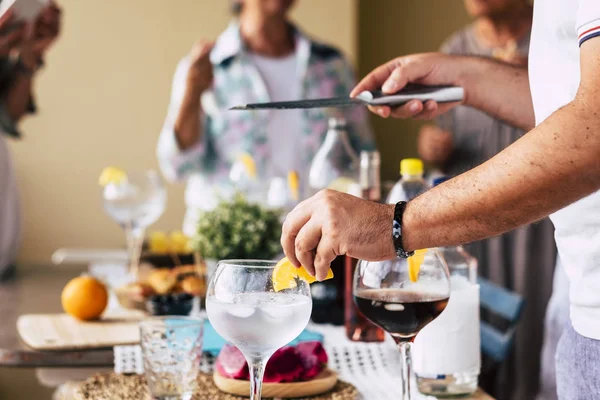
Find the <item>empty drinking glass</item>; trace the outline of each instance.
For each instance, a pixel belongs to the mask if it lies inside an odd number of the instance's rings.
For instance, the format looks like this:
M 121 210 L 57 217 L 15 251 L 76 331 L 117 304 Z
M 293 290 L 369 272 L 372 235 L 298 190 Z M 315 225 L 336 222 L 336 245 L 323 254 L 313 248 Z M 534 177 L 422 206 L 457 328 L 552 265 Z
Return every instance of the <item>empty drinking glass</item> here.
M 142 352 L 146 379 L 151 394 L 155 400 L 190 400 L 196 389 L 202 351 L 203 327 L 203 320 L 198 318 L 168 316 L 148 319 L 140 323 L 140 332 Z
M 130 265 L 130 273 L 134 278 L 137 274 L 145 228 L 157 221 L 165 210 L 167 197 L 166 190 L 158 173 L 152 170 L 136 171 L 127 173 L 125 178 L 115 182 L 111 182 L 104 186 L 103 194 L 104 206 L 106 213 L 125 229 Z

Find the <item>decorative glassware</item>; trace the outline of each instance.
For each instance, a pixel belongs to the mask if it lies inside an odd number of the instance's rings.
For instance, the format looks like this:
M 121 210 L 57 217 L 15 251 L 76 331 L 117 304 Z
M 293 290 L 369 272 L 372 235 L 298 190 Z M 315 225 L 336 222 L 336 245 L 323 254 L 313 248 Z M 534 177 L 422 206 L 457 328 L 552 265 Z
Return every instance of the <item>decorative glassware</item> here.
M 150 392 L 155 400 L 190 400 L 197 387 L 197 378 L 199 371 L 202 354 L 203 332 L 204 321 L 200 318 L 167 316 L 148 319 L 140 323 L 140 336 L 145 375 Z
M 295 279 L 288 289 L 275 291 L 273 285 L 273 272 L 276 265 L 275 261 L 247 260 L 221 260 L 210 280 L 206 302 L 206 308 L 209 320 L 214 328 L 221 336 L 234 345 L 244 354 L 250 368 L 251 400 L 260 400 L 263 375 L 267 362 L 274 352 L 294 339 L 303 331 L 309 320 L 312 307 L 309 284 L 301 279 Z
M 144 237 L 145 228 L 156 222 L 165 210 L 167 197 L 166 190 L 158 173 L 152 170 L 128 173 L 125 179 L 115 182 L 108 183 L 103 190 L 104 209 L 109 216 L 123 227 L 125 231 L 129 258 L 129 271 L 132 276 L 136 276 L 138 271 L 140 255 Z
M 411 344 L 420 330 L 442 313 L 448 303 L 450 292 L 450 281 L 448 268 L 436 249 L 428 249 L 422 256 L 422 264 L 415 266 L 414 260 L 398 258 L 389 261 L 377 262 L 360 261 L 355 271 L 354 280 L 354 297 L 359 311 L 374 323 L 389 333 L 397 344 L 401 354 L 402 370 L 401 399 L 410 400 L 410 352 Z

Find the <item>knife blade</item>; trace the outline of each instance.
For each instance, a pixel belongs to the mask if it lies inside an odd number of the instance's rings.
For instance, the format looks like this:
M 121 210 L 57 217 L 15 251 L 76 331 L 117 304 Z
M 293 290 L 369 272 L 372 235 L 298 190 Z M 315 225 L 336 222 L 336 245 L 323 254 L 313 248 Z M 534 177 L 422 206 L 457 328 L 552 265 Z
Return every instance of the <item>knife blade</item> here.
M 450 86 L 427 86 L 412 84 L 393 94 L 384 94 L 380 91 L 366 91 L 359 94 L 356 98 L 344 97 L 338 97 L 319 99 L 312 99 L 289 101 L 258 103 L 254 103 L 232 107 L 231 110 L 286 109 L 329 108 L 338 107 L 346 107 L 358 105 L 385 105 L 395 107 L 408 103 L 409 101 L 416 100 L 424 101 L 433 100 L 439 103 L 454 102 L 462 101 L 464 97 L 464 90 L 462 87 Z

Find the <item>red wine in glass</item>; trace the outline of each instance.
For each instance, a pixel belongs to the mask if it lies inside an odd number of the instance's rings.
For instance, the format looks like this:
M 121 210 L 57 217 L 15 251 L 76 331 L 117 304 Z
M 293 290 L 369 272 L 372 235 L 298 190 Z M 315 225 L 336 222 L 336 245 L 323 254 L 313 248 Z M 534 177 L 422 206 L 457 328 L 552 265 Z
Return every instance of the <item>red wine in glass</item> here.
M 360 312 L 377 325 L 381 327 L 391 335 L 397 343 L 407 341 L 412 342 L 419 331 L 438 316 L 445 308 L 448 302 L 449 297 L 394 288 L 386 289 L 364 289 L 355 293 L 355 301 Z

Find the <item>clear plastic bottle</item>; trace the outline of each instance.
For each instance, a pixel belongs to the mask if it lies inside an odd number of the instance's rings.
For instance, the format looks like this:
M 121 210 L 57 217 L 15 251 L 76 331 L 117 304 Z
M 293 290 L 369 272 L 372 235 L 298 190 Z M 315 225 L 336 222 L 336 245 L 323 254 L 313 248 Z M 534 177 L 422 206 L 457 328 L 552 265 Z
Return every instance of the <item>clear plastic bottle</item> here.
M 357 186 L 358 180 L 360 160 L 350 143 L 348 136 L 346 121 L 342 118 L 329 118 L 329 127 L 325 140 L 313 159 L 309 172 L 309 185 L 310 195 L 314 194 L 320 190 L 327 188 L 334 189 L 342 192 L 349 193 Z
M 449 268 L 452 291 L 448 305 L 442 314 L 422 330 L 416 338 L 412 348 L 412 360 L 418 388 L 421 393 L 439 398 L 446 398 L 470 395 L 476 391 L 481 367 L 479 297 L 479 286 L 477 282 L 477 260 L 460 246 L 450 246 L 436 249 Z M 440 179 L 437 184 L 441 183 L 446 179 Z
M 423 162 L 419 159 L 415 158 L 401 159 L 400 168 L 401 179 L 394 185 L 387 198 L 386 203 L 390 204 L 394 204 L 401 201 L 407 201 L 411 200 L 429 189 L 429 185 L 424 181 L 423 176 L 424 171 Z

